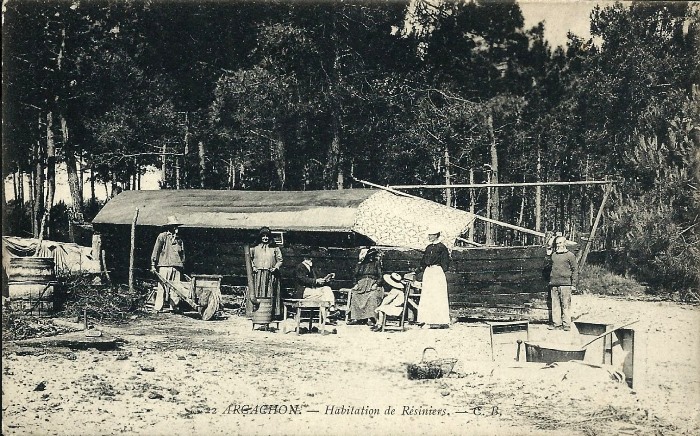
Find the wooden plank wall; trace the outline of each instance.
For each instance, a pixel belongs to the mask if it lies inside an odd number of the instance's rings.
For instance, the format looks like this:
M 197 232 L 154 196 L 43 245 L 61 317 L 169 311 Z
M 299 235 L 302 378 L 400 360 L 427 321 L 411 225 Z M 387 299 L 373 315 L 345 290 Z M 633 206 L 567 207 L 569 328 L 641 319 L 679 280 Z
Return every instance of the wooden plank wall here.
M 547 286 L 542 276 L 545 259 L 545 249 L 540 246 L 460 248 L 453 251 L 451 268 L 447 274 L 450 305 L 455 316 L 477 318 L 547 320 Z M 222 285 L 244 286 L 247 282 L 243 251 L 244 242 L 254 242 L 255 233 L 232 230 L 183 228 L 181 232 L 187 252 L 186 273 L 223 275 Z M 327 248 L 315 248 L 312 252 L 316 267 L 321 274 L 336 272 L 333 288 L 352 287 L 353 275 L 360 245 L 368 243 L 348 234 L 285 234 L 285 245 L 282 249 L 284 263 L 282 268 L 283 288 L 292 288 L 294 268 L 302 259 L 302 255 L 310 246 Z M 129 229 L 125 226 L 103 226 L 99 230 L 102 234 L 107 264 L 115 279 L 125 282 L 128 273 Z M 417 250 L 381 247 L 384 271 L 403 273 L 417 270 L 423 252 Z M 150 227 L 138 227 L 135 252 L 136 278 L 153 280 L 149 271 L 151 248 L 160 229 Z

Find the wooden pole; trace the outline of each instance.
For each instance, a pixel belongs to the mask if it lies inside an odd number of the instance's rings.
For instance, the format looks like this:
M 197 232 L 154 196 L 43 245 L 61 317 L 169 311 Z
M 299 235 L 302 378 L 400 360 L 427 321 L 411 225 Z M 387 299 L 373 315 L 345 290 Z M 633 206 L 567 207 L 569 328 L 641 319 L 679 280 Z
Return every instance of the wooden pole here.
M 252 317 L 252 309 L 253 311 L 252 303 L 250 299 L 250 295 L 255 292 L 254 285 L 252 266 L 250 251 L 250 247 L 248 244 L 244 244 L 243 248 L 244 250 L 244 254 L 247 277 L 247 283 L 248 285 L 247 290 L 245 298 L 246 317 Z
M 469 210 L 472 215 L 476 214 L 475 213 L 475 196 L 476 190 L 472 188 L 468 191 L 470 191 L 470 206 Z M 474 220 L 472 220 L 469 226 L 468 233 L 468 240 L 474 242 Z M 473 168 L 470 168 L 469 176 L 469 180 L 470 184 L 474 184 L 474 172 Z
M 486 206 L 486 216 L 489 220 L 486 221 L 485 231 L 486 241 L 486 245 L 494 245 L 493 233 L 491 224 L 490 219 L 492 219 L 492 189 L 490 186 L 486 188 L 487 193 Z M 487 185 L 491 185 L 491 179 L 492 171 L 488 170 L 487 173 Z
M 450 164 L 450 160 L 449 151 L 446 146 L 444 151 L 445 169 L 445 184 L 449 186 L 451 183 Z M 448 187 L 449 188 L 445 188 L 445 203 L 448 207 L 452 207 L 452 189 Z
M 590 249 L 591 244 L 594 239 L 596 232 L 602 216 L 603 211 L 611 189 L 611 185 L 606 185 L 604 189 L 604 195 L 599 209 L 592 228 L 587 242 L 585 247 L 579 260 L 579 269 L 582 269 L 586 262 Z
M 478 247 L 482 247 L 484 245 L 482 244 L 459 237 L 457 237 L 456 240 L 458 240 L 472 246 Z
M 37 246 L 36 250 L 34 254 L 34 257 L 38 257 L 41 249 L 41 246 L 44 234 L 45 226 L 49 213 L 45 212 L 41 220 Z
M 131 228 L 130 248 L 129 269 L 129 274 L 128 279 L 130 292 L 133 293 L 134 291 L 134 282 L 133 278 L 134 262 L 135 240 L 136 225 L 140 209 L 136 208 Z
M 481 215 L 474 215 L 475 218 L 486 222 L 499 225 L 503 227 L 508 228 L 519 231 L 525 233 L 530 234 L 541 237 L 543 237 L 546 235 L 544 233 L 511 224 L 496 220 L 480 216 Z
M 499 225 L 508 228 L 541 237 L 545 237 L 544 233 L 528 229 L 523 227 L 517 226 L 500 221 L 484 217 L 474 214 L 475 218 L 483 221 Z M 394 189 L 358 179 L 355 178 L 356 181 L 367 185 L 391 192 L 395 194 L 405 196 L 411 198 L 427 201 L 429 201 Z M 479 187 L 483 187 L 485 185 L 475 185 Z
M 542 221 L 541 217 L 542 213 L 541 207 L 542 197 L 542 191 L 541 186 L 537 186 L 535 194 L 535 231 L 542 231 Z M 540 180 L 542 179 L 541 175 L 542 175 L 541 153 L 538 141 L 537 158 L 537 179 Z
M 380 185 L 358 179 L 353 177 L 354 180 L 358 182 L 363 184 L 390 192 L 394 193 L 394 194 L 402 196 L 416 199 L 425 200 L 425 199 L 412 195 L 399 191 L 390 187 Z
M 111 278 L 109 274 L 109 271 L 106 264 L 106 255 L 105 250 L 102 249 L 100 253 L 100 259 L 103 271 L 107 280 L 110 285 L 111 283 Z
M 562 186 L 585 185 L 611 185 L 617 183 L 617 181 L 607 180 L 605 181 L 577 181 L 539 182 L 526 182 L 506 183 L 456 184 L 445 185 L 441 184 L 427 185 L 391 185 L 387 188 L 396 189 L 433 189 L 458 188 L 490 188 L 534 186 Z

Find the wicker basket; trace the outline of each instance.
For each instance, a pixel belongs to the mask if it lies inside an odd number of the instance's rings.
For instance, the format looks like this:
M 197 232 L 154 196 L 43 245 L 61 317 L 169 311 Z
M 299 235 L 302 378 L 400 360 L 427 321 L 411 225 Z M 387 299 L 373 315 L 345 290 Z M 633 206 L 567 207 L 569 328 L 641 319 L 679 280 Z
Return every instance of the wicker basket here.
M 426 360 L 426 350 L 433 350 L 437 357 L 437 351 L 432 347 L 426 347 L 423 352 L 421 360 L 419 363 L 411 363 L 407 364 L 407 375 L 408 379 L 435 379 L 448 376 L 451 372 L 457 360 L 456 358 L 436 358 L 432 360 Z

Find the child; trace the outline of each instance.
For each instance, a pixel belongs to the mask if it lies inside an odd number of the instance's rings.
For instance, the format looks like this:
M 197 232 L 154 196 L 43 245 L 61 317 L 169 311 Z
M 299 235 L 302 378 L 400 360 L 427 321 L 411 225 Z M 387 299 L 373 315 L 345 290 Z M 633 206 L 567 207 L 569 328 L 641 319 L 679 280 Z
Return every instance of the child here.
M 397 273 L 390 274 L 385 274 L 383 277 L 383 282 L 391 288 L 388 294 L 384 298 L 380 306 L 375 309 L 377 316 L 377 324 L 370 329 L 373 331 L 380 331 L 386 316 L 399 316 L 402 314 L 404 302 L 403 284 L 401 282 L 401 276 Z

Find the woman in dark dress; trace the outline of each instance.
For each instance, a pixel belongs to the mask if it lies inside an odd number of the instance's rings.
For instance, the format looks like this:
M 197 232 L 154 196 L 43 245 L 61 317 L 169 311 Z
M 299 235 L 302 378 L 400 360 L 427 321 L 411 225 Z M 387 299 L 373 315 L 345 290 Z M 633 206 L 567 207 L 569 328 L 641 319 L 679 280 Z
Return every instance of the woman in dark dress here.
M 448 249 L 440 240 L 440 230 L 432 227 L 428 232 L 429 245 L 425 249 L 421 264 L 424 270 L 417 322 L 429 327 L 444 327 L 450 325 L 449 305 L 445 272 L 449 268 L 450 258 Z
M 350 289 L 350 315 L 352 318 L 349 324 L 358 324 L 363 323 L 365 319 L 371 324 L 376 314 L 375 309 L 380 306 L 384 295 L 381 287 L 377 286 L 377 282 L 381 276 L 381 266 L 378 256 L 378 252 L 375 248 L 361 249 L 358 263 L 355 269 L 355 273 L 356 285 Z
M 281 317 L 280 290 L 280 270 L 283 260 L 281 252 L 272 238 L 271 232 L 268 227 L 263 227 L 259 233 L 259 243 L 250 249 L 251 260 L 253 272 L 254 291 L 251 301 L 256 304 L 260 298 L 271 298 L 272 312 L 274 317 Z

